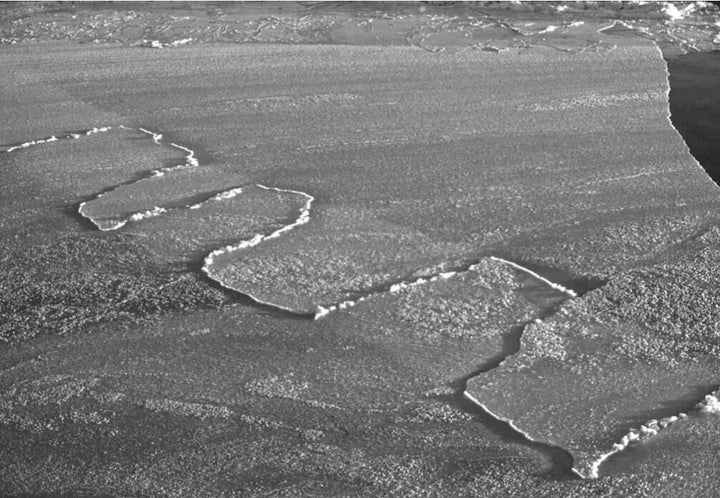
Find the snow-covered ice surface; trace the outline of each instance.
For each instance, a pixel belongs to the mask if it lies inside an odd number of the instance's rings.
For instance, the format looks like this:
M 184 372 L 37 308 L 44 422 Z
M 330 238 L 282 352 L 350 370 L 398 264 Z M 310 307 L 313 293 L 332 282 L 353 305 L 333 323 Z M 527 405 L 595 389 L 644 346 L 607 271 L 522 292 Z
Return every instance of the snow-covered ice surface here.
M 575 468 L 585 477 L 598 477 L 606 458 L 628 446 L 653 437 L 667 425 L 702 401 L 706 411 L 713 411 L 715 399 L 704 397 L 716 389 L 720 347 L 715 330 L 720 310 L 718 233 L 714 227 L 695 240 L 682 244 L 657 265 L 616 274 L 605 286 L 564 304 L 551 318 L 525 328 L 519 353 L 497 368 L 471 382 L 467 391 L 495 412 L 511 420 L 534 438 L 554 443 L 569 450 L 575 459 Z M 507 398 L 509 392 L 524 393 L 519 397 Z M 551 393 L 543 387 L 555 386 Z
M 422 359 L 425 369 L 441 380 L 436 387 L 461 378 L 485 364 L 507 353 L 515 329 L 536 318 L 549 309 L 568 298 L 566 294 L 546 285 L 543 281 L 494 258 L 484 258 L 465 271 L 449 272 L 438 278 L 428 277 L 413 285 L 398 285 L 386 292 L 380 292 L 336 310 L 328 310 L 327 320 L 337 323 L 362 324 L 368 337 L 377 337 Z M 534 284 L 542 288 L 542 300 L 534 299 L 529 290 Z
M 132 223 L 125 229 L 127 233 L 136 234 L 147 238 L 147 245 L 162 259 L 181 262 L 196 263 L 221 247 L 233 244 L 242 239 L 254 237 L 258 233 L 270 233 L 284 227 L 300 206 L 293 196 L 275 192 L 271 193 L 252 185 L 245 187 L 221 192 L 191 205 L 175 208 L 153 219 L 147 219 L 142 223 Z
M 0 314 L 0 338 L 17 342 L 0 351 L 0 494 L 251 495 L 314 495 L 651 496 L 715 490 L 717 415 L 718 358 L 718 190 L 695 162 L 668 119 L 667 73 L 655 41 L 680 52 L 711 44 L 719 29 L 693 24 L 701 6 L 677 20 L 657 9 L 654 32 L 640 15 L 619 12 L 578 21 L 576 4 L 542 6 L 555 16 L 542 18 L 514 3 L 490 17 L 477 5 L 408 5 L 386 15 L 343 6 L 247 5 L 227 7 L 180 6 L 169 15 L 95 7 L 95 14 L 66 15 L 74 6 L 38 7 L 36 17 L 6 16 L 0 22 L 3 97 L 16 104 L 0 108 L 0 242 Z M 602 476 L 580 482 L 552 479 L 547 472 L 565 478 Z M 272 17 L 252 10 L 279 9 Z M 13 43 L 19 35 L 39 43 Z M 101 43 L 74 44 L 62 38 Z
M 412 107 L 404 95 L 377 93 L 358 100 L 357 106 L 378 122 L 395 122 L 398 107 L 407 110 L 404 127 L 415 142 L 371 146 L 361 153 L 345 152 L 343 142 L 325 151 L 297 155 L 292 166 L 283 166 L 283 153 L 269 143 L 254 146 L 288 178 L 297 173 L 302 181 L 287 184 L 316 197 L 309 223 L 290 234 L 245 249 L 233 269 L 227 266 L 225 282 L 233 288 L 284 308 L 312 314 L 318 306 L 334 306 L 395 282 L 408 281 L 413 272 L 445 262 L 473 258 L 496 249 L 516 260 L 535 260 L 580 274 L 607 276 L 627 264 L 670 245 L 676 237 L 690 235 L 705 219 L 703 203 L 715 201 L 717 189 L 689 154 L 667 117 L 667 83 L 664 63 L 652 43 L 617 48 L 611 57 L 602 53 L 585 53 L 569 59 L 562 55 L 540 53 L 530 58 L 513 54 L 467 53 L 451 61 L 464 71 L 454 84 L 475 96 L 471 104 L 455 100 L 457 89 L 446 89 L 439 60 L 420 58 L 429 75 L 424 83 L 429 90 L 446 96 L 441 109 L 432 99 Z M 420 54 L 394 48 L 383 61 L 389 74 L 397 74 L 403 58 Z M 435 111 L 448 114 L 450 122 L 431 130 L 426 113 Z M 527 85 L 510 85 L 503 79 L 522 74 L 533 82 L 532 99 Z M 568 71 L 586 72 L 588 67 L 595 68 L 593 80 L 567 78 Z M 286 147 L 302 146 L 306 131 L 286 139 Z M 355 138 L 357 126 L 342 119 L 343 134 Z M 553 116 L 528 111 L 531 105 L 549 109 Z M 512 129 L 512 147 L 508 147 L 502 129 Z M 637 148 L 634 141 L 653 140 L 653 147 Z M 355 51 L 356 60 L 370 54 L 364 49 Z M 321 109 L 306 109 L 309 120 Z M 495 71 L 503 78 L 482 76 Z M 584 99 L 584 105 L 563 105 Z M 367 128 L 379 138 L 383 131 Z M 391 107 L 384 99 L 399 101 Z M 353 114 L 349 108 L 337 115 Z

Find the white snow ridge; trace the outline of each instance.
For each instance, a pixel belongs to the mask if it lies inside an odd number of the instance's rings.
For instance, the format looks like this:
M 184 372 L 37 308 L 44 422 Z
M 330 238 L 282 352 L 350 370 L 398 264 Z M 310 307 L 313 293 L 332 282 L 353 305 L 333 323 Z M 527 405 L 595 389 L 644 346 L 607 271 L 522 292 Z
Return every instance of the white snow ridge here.
M 144 133 L 148 134 L 152 136 L 153 140 L 156 144 L 161 145 L 162 134 L 156 133 L 141 127 L 137 128 Z
M 182 150 L 187 152 L 188 154 L 185 159 L 187 164 L 194 167 L 199 166 L 199 162 L 194 156 L 194 151 L 190 149 L 172 142 L 170 145 L 174 147 Z M 162 136 L 160 134 L 160 139 Z
M 707 413 L 716 414 L 720 415 L 720 389 L 711 394 L 706 395 L 703 401 L 698 404 L 701 413 Z
M 543 277 L 529 269 L 522 266 L 516 263 L 496 257 L 492 256 L 491 255 L 490 259 L 504 263 L 516 269 L 526 273 L 535 278 L 543 282 L 549 286 L 571 297 L 577 297 L 577 295 L 574 291 L 554 282 L 551 281 Z
M 390 285 L 389 289 L 376 292 L 359 298 L 354 300 L 347 300 L 336 304 L 328 305 L 318 305 L 316 309 L 315 316 L 316 320 L 324 317 L 335 311 L 349 308 L 357 305 L 362 302 L 387 293 L 395 294 L 410 288 L 439 280 L 445 280 L 461 274 L 476 270 L 479 265 L 473 264 L 463 271 L 455 271 L 443 272 L 430 276 L 420 277 L 414 280 L 408 281 L 403 281 Z M 554 282 L 553 282 L 518 264 L 497 257 L 491 256 L 489 259 L 505 264 L 523 272 L 542 282 L 548 286 L 565 294 L 570 297 L 576 297 L 577 295 L 574 291 Z
M 221 192 L 201 202 L 188 206 L 186 207 L 189 209 L 198 209 L 202 207 L 205 203 L 216 201 L 221 201 L 231 199 L 235 197 L 243 192 L 243 188 L 238 187 Z
M 391 285 L 388 290 L 384 290 L 361 297 L 354 300 L 347 300 L 336 304 L 325 306 L 320 305 L 316 307 L 315 320 L 320 319 L 337 310 L 343 310 L 357 305 L 362 302 L 387 293 L 396 294 L 405 290 L 430 282 L 434 282 L 438 280 L 446 280 L 456 275 L 461 272 L 443 272 L 430 277 L 420 277 L 411 281 L 402 281 Z M 469 266 L 468 271 L 473 270 L 477 265 Z
M 288 189 L 284 189 L 257 184 L 256 186 L 265 190 L 270 190 L 283 193 L 289 193 L 302 196 L 306 198 L 306 202 L 301 211 L 299 216 L 294 222 L 284 226 L 268 235 L 257 234 L 250 239 L 244 240 L 236 244 L 229 245 L 215 250 L 206 256 L 202 269 L 205 274 L 210 276 L 210 267 L 218 256 L 253 247 L 267 240 L 273 239 L 297 227 L 306 223 L 310 220 L 310 210 L 314 197 L 304 192 Z M 238 191 L 231 196 L 237 195 L 241 189 L 233 189 Z
M 142 212 L 135 213 L 129 217 L 129 221 L 137 221 L 148 218 L 158 216 L 167 212 L 165 208 L 155 206 L 153 209 Z

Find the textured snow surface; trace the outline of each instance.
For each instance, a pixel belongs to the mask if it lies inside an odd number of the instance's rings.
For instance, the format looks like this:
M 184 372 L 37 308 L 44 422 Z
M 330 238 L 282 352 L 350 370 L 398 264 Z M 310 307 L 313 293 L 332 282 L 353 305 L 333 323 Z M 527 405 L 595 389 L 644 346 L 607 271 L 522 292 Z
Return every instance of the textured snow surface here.
M 3 170 L 10 180 L 0 186 L 2 243 L 24 251 L 30 262 L 4 261 L 12 275 L 44 284 L 11 287 L 39 322 L 73 324 L 65 313 L 83 313 L 88 332 L 20 345 L 2 355 L 0 422 L 8 431 L 0 480 L 15 494 L 20 483 L 31 482 L 36 493 L 213 494 L 414 494 L 512 496 L 604 495 L 617 488 L 626 496 L 659 494 L 667 483 L 662 468 L 636 482 L 633 476 L 572 482 L 548 479 L 543 472 L 600 477 L 610 461 L 645 445 L 669 446 L 684 434 L 713 434 L 717 402 L 720 241 L 716 228 L 717 192 L 668 121 L 666 70 L 658 50 L 647 42 L 596 32 L 602 26 L 565 22 L 523 27 L 539 40 L 586 29 L 601 41 L 600 48 L 539 46 L 531 51 L 468 49 L 442 15 L 412 34 L 415 46 L 283 45 L 195 45 L 195 40 L 174 51 L 113 47 L 18 44 L 2 52 L 9 69 L 0 77 L 20 110 L 5 108 Z M 161 285 L 123 251 L 51 251 L 39 244 L 60 236 L 99 242 L 81 247 L 120 247 L 124 240 L 172 269 Z M 200 288 L 234 302 L 220 310 L 198 310 Z M 109 278 L 83 258 L 105 258 L 116 273 Z M 287 26 L 280 17 L 255 27 L 266 36 Z M 700 454 L 711 455 L 716 438 L 692 439 Z M 49 267 L 67 268 L 74 286 L 53 279 Z M 388 24 L 380 19 L 362 29 L 371 37 Z M 472 35 L 511 31 L 498 23 Z M 87 282 L 104 282 L 100 292 L 88 292 Z M 669 451 L 663 458 L 664 469 L 674 469 Z M 108 293 L 122 298 L 93 302 Z M 107 314 L 94 313 L 109 302 Z

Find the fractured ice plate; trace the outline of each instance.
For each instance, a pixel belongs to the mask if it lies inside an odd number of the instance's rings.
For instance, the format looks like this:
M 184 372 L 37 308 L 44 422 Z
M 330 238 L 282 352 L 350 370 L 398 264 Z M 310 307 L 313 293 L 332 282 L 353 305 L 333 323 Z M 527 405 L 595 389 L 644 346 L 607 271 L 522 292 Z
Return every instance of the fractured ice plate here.
M 705 247 L 697 247 L 698 241 L 691 241 L 692 249 L 673 263 L 638 269 L 619 274 L 603 287 L 563 304 L 557 313 L 543 322 L 530 324 L 522 335 L 520 352 L 495 369 L 470 381 L 467 394 L 496 416 L 509 421 L 531 438 L 561 446 L 573 455 L 576 470 L 585 477 L 597 477 L 599 466 L 607 456 L 626 444 L 625 435 L 649 422 L 675 416 L 691 408 L 717 385 L 720 339 L 714 328 L 720 319 L 720 303 L 717 234 L 712 231 L 703 236 Z
M 295 110 L 306 128 L 290 134 L 285 113 L 264 113 L 253 136 L 242 139 L 257 149 L 235 157 L 247 157 L 238 164 L 267 185 L 299 190 L 316 197 L 306 226 L 248 250 L 233 272 L 240 291 L 260 297 L 263 301 L 301 312 L 311 312 L 402 279 L 417 269 L 449 261 L 490 254 L 501 245 L 504 254 L 524 253 L 516 259 L 532 260 L 586 275 L 610 274 L 674 240 L 666 219 L 687 233 L 709 218 L 717 203 L 717 189 L 693 160 L 668 119 L 666 67 L 657 48 L 639 39 L 634 46 L 622 46 L 611 53 L 545 53 L 535 54 L 468 52 L 449 58 L 407 49 L 343 48 L 366 77 L 351 71 L 344 78 L 370 78 L 369 89 L 323 87 L 322 94 L 350 93 L 361 95 L 342 109 L 301 106 Z M 276 52 L 265 46 L 241 49 L 261 61 L 267 52 L 292 70 L 300 59 L 323 65 L 330 55 L 326 46 L 304 51 L 284 46 Z M 229 137 L 234 128 L 225 126 L 209 135 L 207 148 L 228 153 L 237 146 Z M 288 155 L 292 146 L 317 146 L 348 141 L 353 147 L 337 146 Z M 282 148 L 261 146 L 271 136 L 263 129 L 283 130 Z M 276 95 L 297 93 L 297 87 L 278 81 Z M 260 66 L 257 74 L 275 83 L 277 76 Z M 650 217 L 660 220 L 645 230 L 635 230 Z M 384 144 L 380 140 L 398 136 L 401 141 Z
M 335 320 L 339 323 L 356 324 L 363 326 L 365 336 L 375 337 L 414 358 L 423 371 L 438 384 L 461 379 L 514 348 L 515 335 L 519 327 L 566 299 L 567 295 L 547 285 L 503 262 L 489 258 L 484 258 L 464 271 L 446 273 L 411 284 L 398 284 L 390 291 L 371 296 L 358 303 L 347 301 L 345 310 L 332 310 L 324 320 Z

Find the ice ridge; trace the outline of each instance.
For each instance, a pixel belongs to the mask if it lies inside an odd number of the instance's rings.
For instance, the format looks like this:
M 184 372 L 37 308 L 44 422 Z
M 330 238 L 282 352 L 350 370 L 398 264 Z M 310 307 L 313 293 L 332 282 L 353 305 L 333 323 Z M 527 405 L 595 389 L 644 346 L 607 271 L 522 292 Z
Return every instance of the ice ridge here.
M 442 272 L 429 276 L 420 277 L 413 280 L 403 281 L 393 284 L 388 288 L 354 299 L 344 301 L 334 304 L 317 306 L 315 313 L 315 319 L 320 319 L 325 317 L 334 311 L 347 309 L 358 305 L 363 302 L 387 293 L 394 294 L 401 292 L 407 289 L 428 283 L 451 278 L 457 275 L 473 271 L 478 267 L 477 263 L 462 270 Z M 543 277 L 529 269 L 518 264 L 498 257 L 490 256 L 490 259 L 507 265 L 517 270 L 521 271 L 542 282 L 550 287 L 563 293 L 570 297 L 576 297 L 577 295 L 574 291 Z
M 261 234 L 256 234 L 252 238 L 241 241 L 238 243 L 219 248 L 211 252 L 205 257 L 202 269 L 205 274 L 212 278 L 212 274 L 210 267 L 218 257 L 238 251 L 250 248 L 256 246 L 265 241 L 277 238 L 301 225 L 308 223 L 310 219 L 310 214 L 312 203 L 315 199 L 311 195 L 301 191 L 289 189 L 285 189 L 257 184 L 256 186 L 265 190 L 296 195 L 304 197 L 306 202 L 300 210 L 299 216 L 292 222 L 278 229 L 267 235 Z M 261 302 L 257 299 L 253 298 L 254 301 Z M 269 304 L 262 301 L 262 304 Z M 223 282 L 219 281 L 224 286 Z
M 194 151 L 190 149 L 172 142 L 170 146 L 183 150 L 186 154 L 184 163 L 169 167 L 165 167 L 152 170 L 142 178 L 129 183 L 123 183 L 98 194 L 92 199 L 82 202 L 79 206 L 78 212 L 84 217 L 86 217 L 102 231 L 108 231 L 120 229 L 130 222 L 135 222 L 144 219 L 161 215 L 169 211 L 168 209 L 157 206 L 150 210 L 134 213 L 122 220 L 96 220 L 86 213 L 86 208 L 88 204 L 114 191 L 121 186 L 128 185 L 146 180 L 153 177 L 161 177 L 170 172 L 191 167 L 196 167 L 200 165 L 194 155 Z M 152 131 L 140 126 L 137 130 L 150 136 L 156 145 L 167 145 L 162 142 L 163 135 Z M 108 127 L 93 128 L 84 134 L 87 135 L 108 131 L 112 128 Z M 123 130 L 135 131 L 133 128 L 123 125 L 117 126 Z M 72 138 L 78 138 L 82 135 L 72 134 Z
M 99 133 L 103 133 L 111 130 L 112 126 L 105 126 L 101 127 L 95 127 L 89 130 L 77 131 L 59 135 L 53 135 L 49 137 L 36 139 L 21 143 L 21 144 L 11 146 L 4 150 L 5 153 L 9 153 L 16 150 L 28 148 L 34 146 L 50 143 L 62 140 L 75 139 Z

